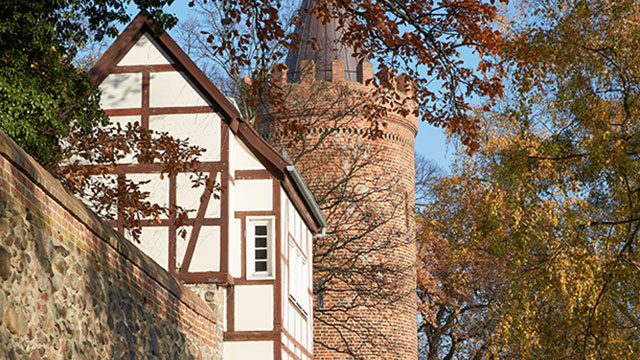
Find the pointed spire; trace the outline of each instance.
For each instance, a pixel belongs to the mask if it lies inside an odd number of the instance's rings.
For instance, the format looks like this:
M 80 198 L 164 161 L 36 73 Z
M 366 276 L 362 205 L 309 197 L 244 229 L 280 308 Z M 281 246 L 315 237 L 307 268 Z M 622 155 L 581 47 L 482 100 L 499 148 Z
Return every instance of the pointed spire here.
M 338 28 L 338 21 L 333 19 L 325 25 L 311 12 L 315 6 L 315 0 L 303 0 L 301 5 L 300 14 L 302 18 L 302 26 L 298 26 L 295 31 L 300 35 L 301 42 L 299 48 L 295 51 L 290 51 L 287 56 L 286 63 L 289 69 L 289 81 L 299 81 L 302 73 L 304 77 L 304 64 L 311 60 L 315 61 L 315 79 L 320 80 L 332 81 L 334 72 L 332 65 L 334 60 L 344 60 L 344 80 L 351 81 L 357 81 L 357 68 L 358 60 L 352 56 L 354 50 L 339 43 L 341 32 Z M 314 50 L 311 45 L 313 38 L 317 43 L 320 49 Z

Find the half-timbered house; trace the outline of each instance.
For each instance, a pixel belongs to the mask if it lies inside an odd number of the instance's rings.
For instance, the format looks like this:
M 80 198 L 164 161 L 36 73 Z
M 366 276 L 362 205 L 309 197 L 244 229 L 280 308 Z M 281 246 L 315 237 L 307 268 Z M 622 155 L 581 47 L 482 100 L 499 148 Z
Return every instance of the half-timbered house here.
M 139 122 L 143 128 L 169 132 L 173 137 L 188 138 L 190 143 L 207 149 L 201 159 L 201 170 L 215 178 L 223 188 L 218 197 L 203 195 L 201 189 L 191 187 L 188 174 L 179 174 L 173 177 L 161 177 L 159 164 L 122 164 L 115 169 L 117 176 L 150 181 L 145 187 L 151 194 L 152 200 L 160 204 L 179 205 L 196 210 L 186 223 L 187 237 L 177 236 L 176 220 L 170 217 L 155 221 L 143 222 L 140 248 L 184 283 L 215 285 L 224 292 L 224 359 L 312 359 L 312 242 L 325 225 L 323 217 L 308 190 L 294 167 L 260 137 L 248 122 L 243 119 L 236 108 L 212 83 L 167 33 L 157 35 L 147 17 L 139 14 L 120 35 L 90 71 L 91 78 L 102 89 L 102 107 L 113 123 Z

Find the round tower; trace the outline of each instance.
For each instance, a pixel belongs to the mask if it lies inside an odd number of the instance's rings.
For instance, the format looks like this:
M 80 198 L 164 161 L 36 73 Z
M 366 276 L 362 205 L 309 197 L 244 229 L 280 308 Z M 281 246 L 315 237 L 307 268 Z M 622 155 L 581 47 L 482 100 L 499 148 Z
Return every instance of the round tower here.
M 325 238 L 314 239 L 314 358 L 319 360 L 330 359 L 417 359 L 416 270 L 416 250 L 414 238 L 414 141 L 418 128 L 418 119 L 390 110 L 381 112 L 379 131 L 372 131 L 369 113 L 381 103 L 372 96 L 374 89 L 367 83 L 374 78 L 372 63 L 354 58 L 352 50 L 339 45 L 340 31 L 335 20 L 323 25 L 312 13 L 313 0 L 304 0 L 301 12 L 303 26 L 297 29 L 302 41 L 298 49 L 289 53 L 285 65 L 272 74 L 275 91 L 281 91 L 285 100 L 282 109 L 262 111 L 258 128 L 276 148 L 281 149 L 296 166 L 315 197 L 329 225 Z M 382 74 L 395 88 L 394 96 L 407 97 L 412 90 L 410 79 L 386 73 Z

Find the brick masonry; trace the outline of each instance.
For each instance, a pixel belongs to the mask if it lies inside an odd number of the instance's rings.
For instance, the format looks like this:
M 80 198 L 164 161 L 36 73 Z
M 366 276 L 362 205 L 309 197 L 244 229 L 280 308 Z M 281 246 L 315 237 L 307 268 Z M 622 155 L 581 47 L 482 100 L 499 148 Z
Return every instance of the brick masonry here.
M 383 120 L 382 136 L 374 139 L 365 135 L 370 125 L 359 113 L 358 107 L 371 89 L 362 83 L 374 77 L 372 66 L 366 62 L 357 70 L 360 83 L 344 81 L 344 64 L 339 60 L 333 63 L 333 82 L 317 81 L 312 75 L 315 68 L 312 60 L 303 64 L 303 68 L 310 68 L 309 75 L 302 74 L 300 83 L 287 83 L 286 71 L 272 75 L 288 95 L 287 100 L 290 111 L 284 122 L 287 127 L 295 129 L 298 124 L 306 128 L 302 136 L 307 147 L 313 147 L 322 138 L 324 145 L 301 157 L 296 165 L 313 191 L 320 178 L 339 178 L 343 173 L 343 164 L 353 161 L 351 149 L 358 147 L 368 156 L 375 154 L 375 160 L 364 169 L 360 186 L 364 188 L 392 184 L 394 194 L 368 198 L 371 203 L 362 207 L 374 208 L 376 214 L 390 214 L 387 223 L 359 243 L 364 250 L 392 238 L 391 247 L 368 255 L 372 262 L 383 262 L 399 269 L 393 276 L 393 291 L 402 296 L 400 300 L 383 306 L 354 308 L 342 315 L 339 311 L 333 312 L 331 321 L 343 321 L 344 328 L 357 329 L 353 331 L 341 331 L 321 320 L 314 323 L 315 359 L 353 359 L 347 354 L 341 354 L 340 349 L 345 350 L 345 343 L 364 359 L 417 359 L 417 323 L 415 290 L 416 286 L 414 227 L 413 217 L 415 177 L 414 158 L 414 139 L 418 129 L 418 119 L 412 116 L 405 117 L 391 110 Z M 285 148 L 292 158 L 300 153 L 300 141 L 291 142 L 294 131 L 278 128 L 282 120 L 267 121 L 274 116 L 266 109 L 260 131 L 278 148 Z M 338 292 L 340 297 L 324 295 L 324 308 L 340 308 L 351 301 L 353 295 Z M 399 95 L 404 97 L 411 89 L 411 84 L 405 76 L 390 79 L 396 84 Z M 330 219 L 346 219 L 326 214 L 330 228 L 337 229 L 342 226 Z M 370 326 L 375 329 L 371 332 L 367 330 L 359 335 L 357 327 Z M 331 350 L 317 343 L 322 343 L 339 350 Z M 366 320 L 366 324 L 356 322 L 357 318 Z M 339 288 L 341 284 L 333 283 L 333 288 Z M 328 130 L 333 133 L 325 138 Z
M 215 302 L 207 304 L 99 219 L 78 200 L 66 192 L 57 181 L 4 134 L 0 132 L 0 319 L 0 359 L 222 359 L 222 327 L 218 320 Z

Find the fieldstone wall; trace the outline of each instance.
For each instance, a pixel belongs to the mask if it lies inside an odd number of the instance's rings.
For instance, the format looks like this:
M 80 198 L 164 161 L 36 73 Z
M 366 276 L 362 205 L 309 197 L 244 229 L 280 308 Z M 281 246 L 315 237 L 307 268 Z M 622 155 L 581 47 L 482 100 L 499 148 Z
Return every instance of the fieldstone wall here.
M 226 315 L 225 305 L 226 291 L 225 287 L 214 284 L 185 284 L 185 286 L 205 302 L 218 320 L 215 325 L 215 334 L 214 334 L 216 343 L 223 344 L 224 338 L 224 318 Z
M 0 359 L 222 359 L 221 321 L 218 325 L 216 305 L 207 304 L 126 240 L 106 225 L 76 199 L 65 192 L 57 182 L 0 131 Z

